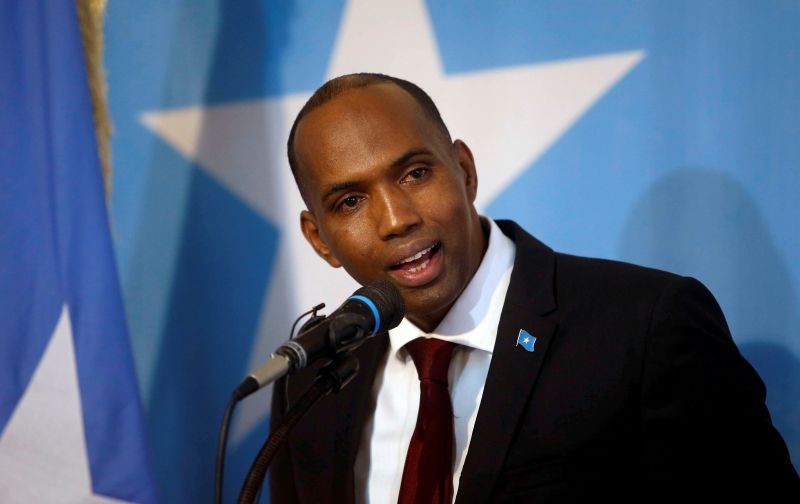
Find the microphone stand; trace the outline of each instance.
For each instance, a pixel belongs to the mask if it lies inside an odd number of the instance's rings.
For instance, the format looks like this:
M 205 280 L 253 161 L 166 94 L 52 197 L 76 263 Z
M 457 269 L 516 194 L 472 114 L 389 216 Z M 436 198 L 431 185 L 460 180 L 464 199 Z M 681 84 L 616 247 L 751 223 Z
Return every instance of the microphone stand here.
M 243 504 L 253 504 L 259 493 L 265 477 L 267 469 L 278 450 L 285 442 L 289 434 L 297 423 L 318 400 L 332 392 L 336 393 L 347 385 L 356 374 L 359 368 L 358 358 L 348 353 L 337 356 L 329 363 L 320 370 L 313 384 L 290 409 L 277 427 L 270 435 L 263 445 L 251 466 L 240 493 L 238 503 Z

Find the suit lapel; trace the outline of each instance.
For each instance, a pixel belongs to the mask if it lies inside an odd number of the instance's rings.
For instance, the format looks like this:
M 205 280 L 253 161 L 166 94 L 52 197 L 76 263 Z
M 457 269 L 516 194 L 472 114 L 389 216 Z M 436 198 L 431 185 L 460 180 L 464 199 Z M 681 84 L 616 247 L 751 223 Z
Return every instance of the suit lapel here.
M 371 390 L 378 365 L 388 346 L 388 337 L 384 335 L 367 339 L 353 354 L 359 359 L 359 371 L 353 381 L 337 394 L 328 396 L 319 401 L 297 425 L 292 435 L 291 449 L 296 471 L 296 484 L 302 502 L 354 502 L 354 474 L 353 470 L 365 419 L 371 403 Z M 295 402 L 310 385 L 317 371 L 313 371 L 301 380 L 297 380 L 292 385 L 291 395 Z
M 556 331 L 554 285 L 555 253 L 512 222 L 498 220 L 498 225 L 516 244 L 516 254 L 513 273 L 501 315 L 491 363 L 468 453 L 459 483 L 457 503 L 485 502 L 489 499 L 522 415 L 532 393 L 551 341 Z M 516 343 L 520 329 L 537 338 L 532 353 Z

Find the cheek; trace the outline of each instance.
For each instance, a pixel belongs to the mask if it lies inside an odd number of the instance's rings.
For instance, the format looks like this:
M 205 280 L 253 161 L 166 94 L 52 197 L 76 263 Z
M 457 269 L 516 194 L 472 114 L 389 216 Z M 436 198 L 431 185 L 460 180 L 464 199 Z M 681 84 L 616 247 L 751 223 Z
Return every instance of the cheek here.
M 357 226 L 346 226 L 333 233 L 332 238 L 332 250 L 342 264 L 346 271 L 358 280 L 362 277 L 371 264 L 371 253 L 374 249 L 371 243 L 368 233 L 361 232 Z
M 463 227 L 469 219 L 471 211 L 471 204 L 468 200 L 463 186 L 456 184 L 451 181 L 449 184 L 432 189 L 429 194 L 424 195 L 424 200 L 423 204 L 429 216 L 433 219 L 447 225 L 448 229 L 453 230 L 463 230 Z

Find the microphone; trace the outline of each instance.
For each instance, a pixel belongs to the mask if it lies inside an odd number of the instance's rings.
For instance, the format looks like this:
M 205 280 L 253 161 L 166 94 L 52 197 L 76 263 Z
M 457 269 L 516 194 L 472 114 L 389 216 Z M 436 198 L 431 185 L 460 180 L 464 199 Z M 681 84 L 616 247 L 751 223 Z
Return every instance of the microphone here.
M 294 372 L 323 357 L 331 358 L 340 353 L 352 350 L 369 337 L 396 327 L 404 317 L 404 304 L 400 293 L 393 284 L 383 281 L 359 288 L 336 310 L 323 320 L 293 339 L 288 340 L 275 351 L 266 362 L 251 372 L 234 391 L 234 396 L 240 400 L 286 374 Z

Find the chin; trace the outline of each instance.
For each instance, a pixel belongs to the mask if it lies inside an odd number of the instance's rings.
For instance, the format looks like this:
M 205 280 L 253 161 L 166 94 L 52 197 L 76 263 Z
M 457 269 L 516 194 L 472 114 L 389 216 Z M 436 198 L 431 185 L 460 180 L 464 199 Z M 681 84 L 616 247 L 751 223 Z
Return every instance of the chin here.
M 458 297 L 460 290 L 455 289 L 442 285 L 438 285 L 434 287 L 402 292 L 406 308 L 406 318 L 417 320 L 423 320 L 430 323 L 434 326 L 438 325 L 447 313 Z

